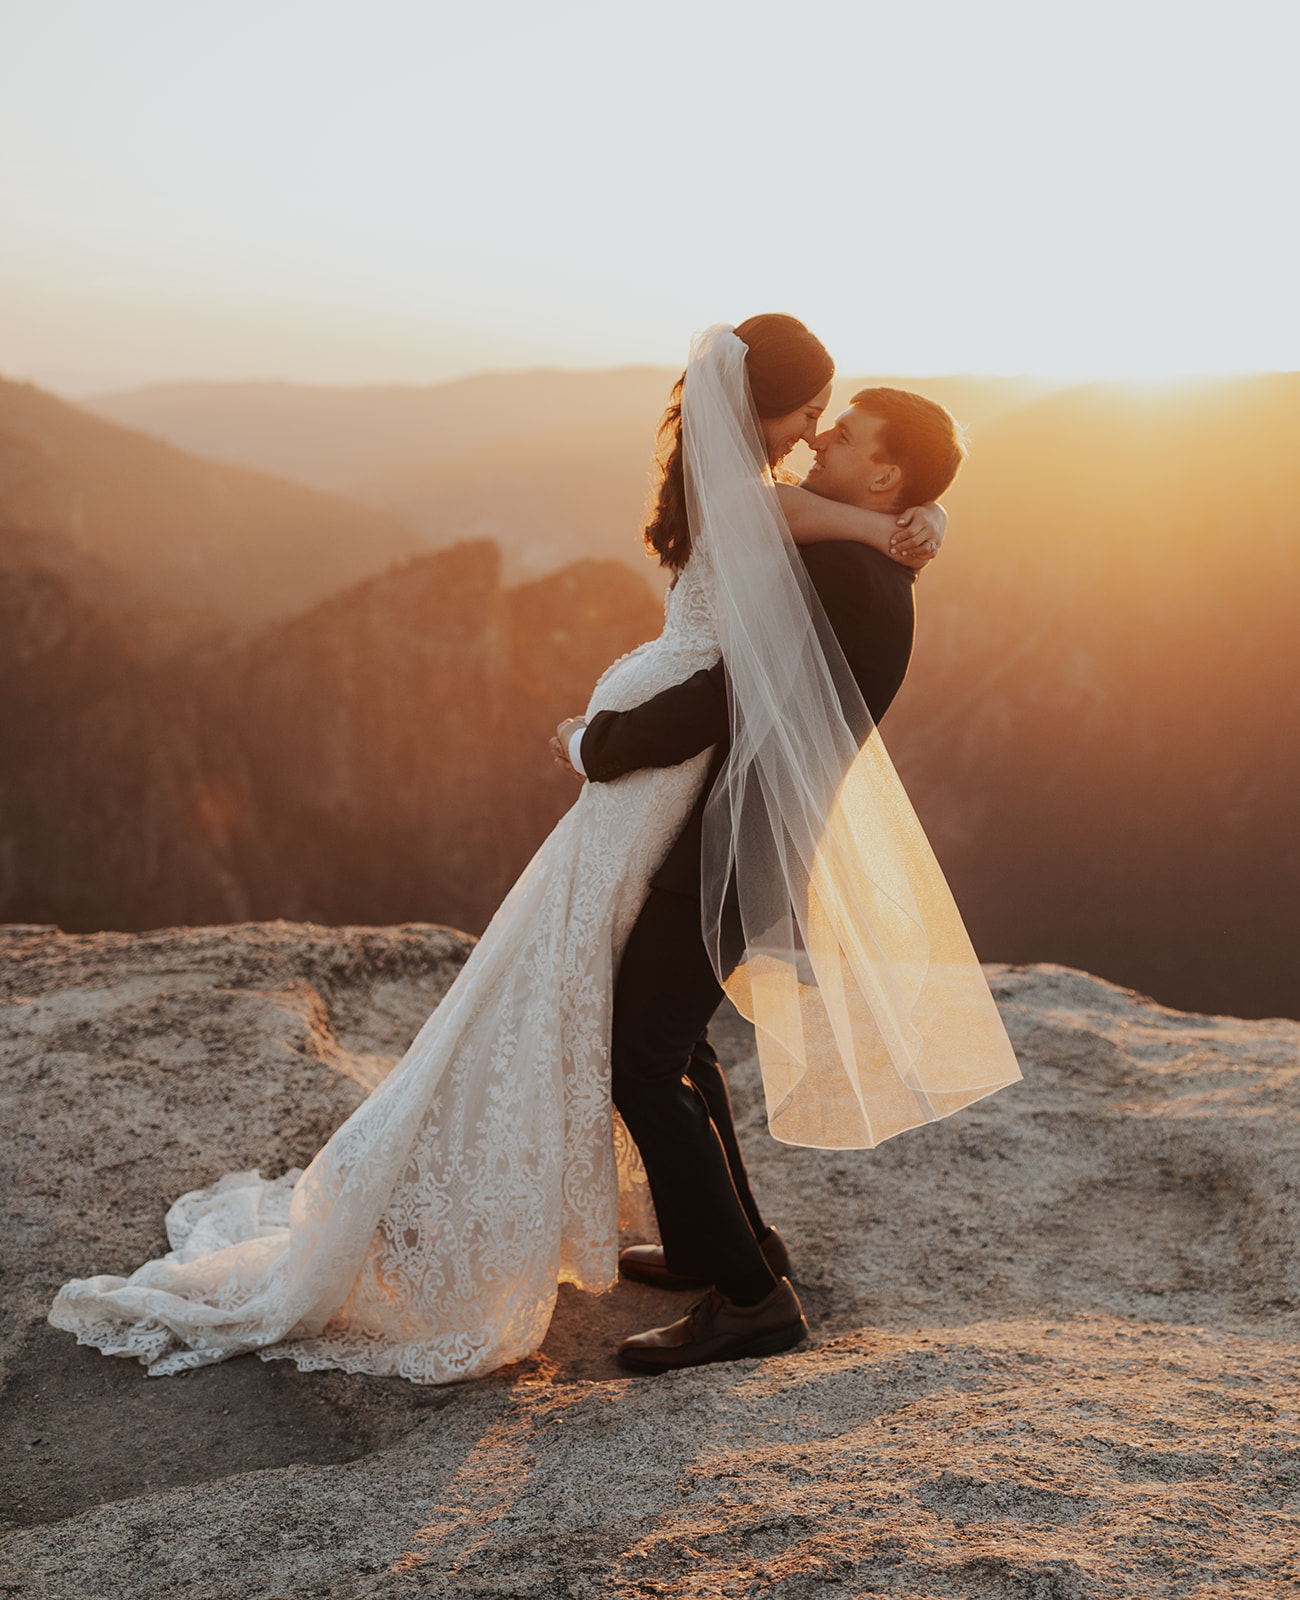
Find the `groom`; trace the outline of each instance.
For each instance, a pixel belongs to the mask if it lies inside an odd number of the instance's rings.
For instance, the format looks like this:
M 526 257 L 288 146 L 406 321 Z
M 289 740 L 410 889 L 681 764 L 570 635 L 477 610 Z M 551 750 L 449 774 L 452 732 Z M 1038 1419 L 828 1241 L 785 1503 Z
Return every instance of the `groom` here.
M 712 760 L 700 798 L 658 873 L 622 956 L 615 992 L 611 1052 L 613 1099 L 643 1157 L 663 1245 L 634 1247 L 620 1256 L 621 1274 L 666 1287 L 712 1287 L 683 1320 L 624 1340 L 619 1363 L 636 1371 L 657 1371 L 778 1352 L 800 1342 L 807 1333 L 784 1244 L 758 1213 L 736 1139 L 728 1092 L 706 1028 L 723 994 L 701 934 L 701 847 L 704 804 L 725 763 L 730 737 L 725 669 L 721 662 L 627 712 L 599 712 L 586 727 L 576 718 L 561 724 L 552 748 L 582 776 L 605 783 L 639 768 L 674 766 L 713 746 Z M 865 389 L 814 443 L 815 462 L 801 488 L 779 488 L 788 519 L 797 528 L 800 497 L 810 493 L 877 511 L 898 512 L 937 499 L 954 479 L 965 453 L 954 420 L 942 407 L 910 391 Z M 914 571 L 934 555 L 934 544 L 921 548 L 908 566 L 858 542 L 825 541 L 799 547 L 805 567 L 873 719 L 879 723 L 903 682 L 914 640 Z

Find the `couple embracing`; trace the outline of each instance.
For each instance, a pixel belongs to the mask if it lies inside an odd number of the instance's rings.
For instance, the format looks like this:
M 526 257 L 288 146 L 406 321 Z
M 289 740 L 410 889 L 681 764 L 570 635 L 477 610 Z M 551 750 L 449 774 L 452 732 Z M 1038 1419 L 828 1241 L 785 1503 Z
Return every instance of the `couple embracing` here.
M 509 893 L 453 985 L 400 1062 L 303 1170 L 270 1181 L 245 1171 L 181 1197 L 167 1214 L 170 1253 L 130 1274 L 71 1281 L 56 1298 L 50 1320 L 107 1353 L 134 1356 L 162 1375 L 256 1350 L 265 1358 L 440 1382 L 479 1375 L 535 1350 L 545 1335 L 560 1280 L 600 1292 L 618 1273 L 706 1293 L 679 1322 L 624 1340 L 618 1359 L 632 1370 L 655 1371 L 788 1349 L 807 1334 L 783 1243 L 762 1219 L 747 1178 L 707 1023 L 725 991 L 755 1023 L 771 1132 L 778 1140 L 826 1148 L 861 1148 L 970 1104 L 1020 1075 L 956 908 L 874 728 L 903 680 L 912 643 L 914 577 L 942 538 L 943 513 L 931 504 L 954 476 L 963 454 L 948 414 L 917 395 L 870 389 L 823 429 L 834 365 L 822 345 L 794 318 L 766 316 L 699 335 L 665 421 L 662 487 L 645 537 L 674 576 L 661 635 L 611 666 L 582 717 L 561 725 L 553 748 L 589 782 Z M 618 1252 L 619 1190 L 648 1180 L 663 1244 Z M 772 471 L 800 438 L 813 444 L 817 463 L 802 487 L 775 484 Z

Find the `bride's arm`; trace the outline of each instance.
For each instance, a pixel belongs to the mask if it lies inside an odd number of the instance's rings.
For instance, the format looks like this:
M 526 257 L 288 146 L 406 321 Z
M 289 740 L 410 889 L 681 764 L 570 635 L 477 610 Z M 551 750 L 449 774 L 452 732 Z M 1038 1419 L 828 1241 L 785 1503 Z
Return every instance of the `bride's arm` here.
M 911 568 L 923 567 L 937 552 L 946 531 L 947 515 L 942 507 L 933 503 L 909 510 L 901 515 L 869 510 L 829 499 L 796 486 L 783 484 L 776 487 L 792 536 L 798 545 L 833 540 L 865 543 Z

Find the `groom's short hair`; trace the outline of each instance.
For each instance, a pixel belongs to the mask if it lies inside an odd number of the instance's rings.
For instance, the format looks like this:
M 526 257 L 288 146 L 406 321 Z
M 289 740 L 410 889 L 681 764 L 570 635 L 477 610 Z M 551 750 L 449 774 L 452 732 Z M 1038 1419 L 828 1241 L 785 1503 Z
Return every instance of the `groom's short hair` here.
M 881 442 L 888 461 L 900 468 L 902 475 L 898 504 L 900 509 L 937 500 L 952 483 L 967 453 L 962 428 L 943 406 L 917 393 L 887 387 L 864 389 L 853 395 L 850 404 L 886 424 Z

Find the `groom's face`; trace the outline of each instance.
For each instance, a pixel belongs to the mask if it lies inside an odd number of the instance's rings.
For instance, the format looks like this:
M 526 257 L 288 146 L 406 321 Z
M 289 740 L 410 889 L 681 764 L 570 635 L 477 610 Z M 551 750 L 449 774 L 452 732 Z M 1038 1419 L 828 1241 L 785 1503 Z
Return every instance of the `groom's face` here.
M 831 427 L 818 434 L 813 443 L 815 461 L 802 486 L 825 497 L 848 503 L 871 506 L 878 503 L 897 475 L 897 469 L 890 466 L 884 448 L 885 420 L 852 406 L 838 416 Z

